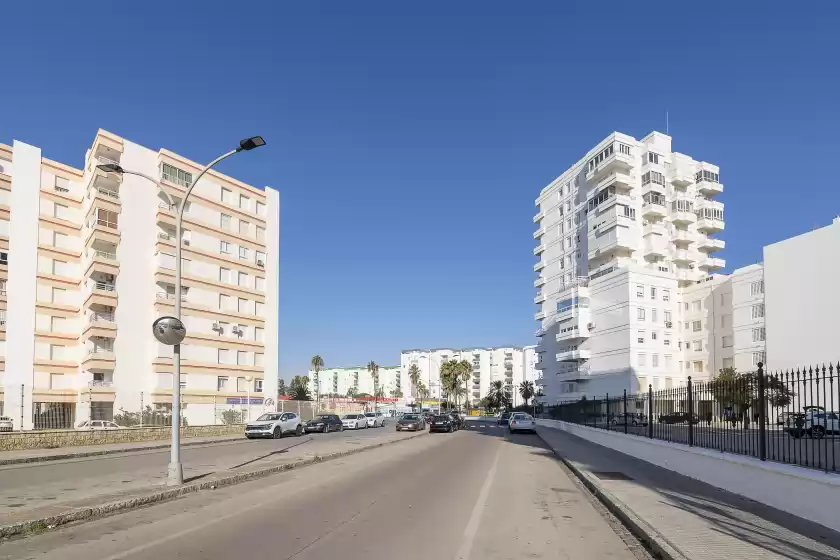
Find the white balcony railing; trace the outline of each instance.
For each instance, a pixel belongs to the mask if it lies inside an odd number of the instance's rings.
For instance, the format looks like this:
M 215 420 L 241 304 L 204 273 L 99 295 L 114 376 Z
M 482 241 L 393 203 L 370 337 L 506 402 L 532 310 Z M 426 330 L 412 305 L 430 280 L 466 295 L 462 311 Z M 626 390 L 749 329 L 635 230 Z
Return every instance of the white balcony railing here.
M 174 237 L 174 235 L 171 235 L 163 232 L 159 232 L 161 233 L 158 233 L 158 238 L 162 240 L 169 241 L 171 241 Z
M 93 324 L 101 322 L 107 322 L 111 323 L 115 322 L 115 315 L 112 313 L 108 313 L 94 312 L 89 315 L 89 323 Z
M 119 192 L 115 191 L 101 187 L 97 187 L 96 189 L 98 193 L 109 198 L 119 199 Z
M 116 253 L 108 252 L 107 251 L 95 250 L 90 254 L 94 257 L 101 258 L 103 259 L 116 261 L 117 259 Z
M 56 185 L 55 184 L 54 189 L 55 191 L 61 193 L 69 193 L 70 191 L 70 189 Z
M 94 388 L 98 387 L 103 388 L 113 387 L 113 381 L 98 380 L 96 381 L 91 381 L 88 383 L 88 387 Z
M 159 202 L 158 207 L 165 210 L 174 211 L 174 209 L 173 205 L 171 205 L 165 202 Z
M 165 292 L 157 292 L 156 296 L 158 300 L 167 301 L 172 300 L 170 301 L 175 301 L 175 295 Z M 188 301 L 187 294 L 181 294 L 181 302 Z
M 116 291 L 115 285 L 107 282 L 99 281 L 94 281 L 92 282 L 88 282 L 87 285 L 91 290 L 96 289 L 94 290 L 99 290 L 103 291 L 112 292 Z
M 86 347 L 88 355 L 102 354 L 113 353 L 113 346 L 103 346 L 95 345 Z

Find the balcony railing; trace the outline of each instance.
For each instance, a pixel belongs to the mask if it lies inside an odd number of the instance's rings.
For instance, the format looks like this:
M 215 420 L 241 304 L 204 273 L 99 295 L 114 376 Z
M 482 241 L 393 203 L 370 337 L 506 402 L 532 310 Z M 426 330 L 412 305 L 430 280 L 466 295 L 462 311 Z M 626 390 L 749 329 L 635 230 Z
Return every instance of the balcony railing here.
M 86 348 L 89 355 L 100 354 L 113 353 L 113 346 L 90 346 Z
M 107 322 L 111 323 L 115 322 L 115 317 L 113 313 L 104 313 L 96 312 L 89 315 L 89 323 L 92 324 L 100 322 Z
M 54 188 L 55 191 L 61 193 L 69 193 L 70 191 L 68 188 L 62 187 L 55 185 Z
M 109 220 L 102 218 L 98 218 L 96 219 L 92 219 L 89 223 L 89 227 L 93 227 L 97 225 L 105 227 L 112 229 L 118 229 L 118 222 Z
M 90 381 L 87 386 L 93 388 L 97 387 L 101 387 L 105 388 L 114 386 L 113 385 L 113 381 L 95 380 L 97 381 Z
M 165 301 L 169 300 L 174 301 L 176 295 L 165 292 L 158 292 L 156 295 L 157 299 Z M 187 294 L 181 294 L 181 301 L 188 301 Z
M 96 282 L 91 282 L 87 284 L 90 289 L 93 289 L 111 292 L 117 291 L 115 285 L 107 282 L 99 281 L 94 281 Z
M 158 207 L 165 210 L 174 211 L 174 206 L 165 202 L 159 202 Z
M 98 250 L 92 251 L 92 256 L 95 257 L 102 258 L 108 260 L 112 260 L 116 261 L 117 259 L 116 253 L 109 252 Z
M 101 187 L 97 187 L 96 189 L 98 193 L 104 196 L 115 199 L 119 200 L 119 192 L 115 191 Z
M 108 164 L 119 165 L 119 162 L 110 158 L 103 156 L 97 156 L 97 158 L 101 163 L 102 164 Z
M 175 235 L 171 235 L 166 233 L 161 232 L 159 233 L 158 234 L 158 238 L 162 240 L 169 241 L 173 239 Z

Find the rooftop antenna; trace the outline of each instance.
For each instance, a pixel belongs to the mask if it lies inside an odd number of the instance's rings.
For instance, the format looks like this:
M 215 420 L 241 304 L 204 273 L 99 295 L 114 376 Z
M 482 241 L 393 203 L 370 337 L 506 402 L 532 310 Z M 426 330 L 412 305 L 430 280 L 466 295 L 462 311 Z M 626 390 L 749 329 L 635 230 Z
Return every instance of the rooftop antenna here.
M 666 134 L 669 134 L 669 113 L 667 109 L 666 110 Z

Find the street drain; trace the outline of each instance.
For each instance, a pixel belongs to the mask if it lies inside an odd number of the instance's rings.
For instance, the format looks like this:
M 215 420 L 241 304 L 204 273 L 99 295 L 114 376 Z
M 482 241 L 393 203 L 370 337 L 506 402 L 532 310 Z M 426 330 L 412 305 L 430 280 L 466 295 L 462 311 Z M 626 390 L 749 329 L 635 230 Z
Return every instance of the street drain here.
M 593 471 L 593 474 L 602 480 L 625 481 L 629 481 L 633 479 L 622 472 L 608 471 Z

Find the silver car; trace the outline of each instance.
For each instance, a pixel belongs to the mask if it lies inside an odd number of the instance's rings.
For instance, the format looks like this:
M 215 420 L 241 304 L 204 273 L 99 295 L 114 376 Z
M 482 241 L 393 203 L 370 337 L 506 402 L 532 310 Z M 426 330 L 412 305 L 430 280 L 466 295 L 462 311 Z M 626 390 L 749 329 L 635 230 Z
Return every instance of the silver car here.
M 347 414 L 342 417 L 342 422 L 345 429 L 352 429 L 354 430 L 364 428 L 366 429 L 368 426 L 367 417 L 363 414 Z
M 515 413 L 510 417 L 509 424 L 509 432 L 512 433 L 522 431 L 527 431 L 532 433 L 536 433 L 536 423 L 533 417 L 525 413 Z
M 371 428 L 381 427 L 385 427 L 385 419 L 384 415 L 380 412 L 372 413 L 374 412 L 370 412 L 365 414 L 367 421 L 367 427 L 373 427 Z
M 247 424 L 245 430 L 245 436 L 249 439 L 261 437 L 278 439 L 284 435 L 290 433 L 298 436 L 302 435 L 304 431 L 301 419 L 297 414 L 290 412 L 281 413 L 277 412 L 265 413 L 254 421 Z

